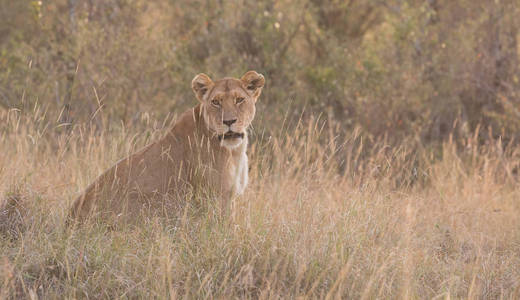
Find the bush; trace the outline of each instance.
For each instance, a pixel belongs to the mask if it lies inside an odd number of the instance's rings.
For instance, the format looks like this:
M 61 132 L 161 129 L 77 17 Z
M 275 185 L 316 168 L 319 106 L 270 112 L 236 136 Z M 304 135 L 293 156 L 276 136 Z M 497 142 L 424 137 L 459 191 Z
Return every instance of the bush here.
M 320 1 L 311 0 L 298 2 L 264 0 L 238 2 L 204 1 L 88 1 L 64 0 L 51 2 L 2 0 L 2 17 L 7 20 L 0 28 L 0 59 L 1 105 L 6 108 L 29 108 L 38 102 L 60 117 L 58 121 L 64 123 L 93 122 L 98 125 L 110 123 L 133 124 L 143 112 L 161 115 L 181 111 L 195 102 L 188 83 L 195 73 L 206 72 L 215 77 L 238 76 L 250 68 L 264 73 L 268 80 L 261 108 L 276 119 L 284 118 L 290 102 L 292 110 L 288 115 L 291 119 L 318 113 L 340 122 L 346 131 L 358 125 L 368 135 L 376 138 L 386 136 L 395 143 L 408 136 L 417 137 L 427 143 L 440 141 L 452 134 L 468 137 L 477 127 L 490 128 L 493 138 L 516 139 L 520 128 L 518 105 L 518 7 L 511 1 L 461 1 L 454 3 L 439 0 L 394 2 Z M 264 117 L 266 127 L 272 123 Z

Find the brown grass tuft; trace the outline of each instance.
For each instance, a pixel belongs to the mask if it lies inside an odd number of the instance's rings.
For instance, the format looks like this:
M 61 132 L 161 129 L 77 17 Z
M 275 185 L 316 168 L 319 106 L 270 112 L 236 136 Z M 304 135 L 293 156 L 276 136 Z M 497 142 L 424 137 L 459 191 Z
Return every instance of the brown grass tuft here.
M 25 199 L 23 199 L 24 195 L 19 192 L 11 192 L 7 193 L 4 201 L 0 205 L 0 234 L 4 234 L 9 238 L 16 238 L 20 236 L 23 232 L 26 226 L 27 208 L 24 204 Z

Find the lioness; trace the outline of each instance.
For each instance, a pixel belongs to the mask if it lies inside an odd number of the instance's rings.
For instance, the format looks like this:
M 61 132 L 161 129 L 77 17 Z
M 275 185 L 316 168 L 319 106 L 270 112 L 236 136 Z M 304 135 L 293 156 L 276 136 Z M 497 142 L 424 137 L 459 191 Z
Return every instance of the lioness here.
M 229 78 L 213 81 L 206 74 L 198 74 L 192 81 L 192 89 L 200 103 L 182 114 L 166 136 L 118 162 L 95 180 L 74 202 L 70 215 L 73 220 L 83 220 L 94 212 L 117 215 L 132 214 L 139 210 L 145 205 L 153 205 L 154 200 L 167 195 L 180 195 L 191 188 L 198 186 L 210 187 L 223 202 L 221 207 L 225 207 L 228 198 L 243 193 L 248 181 L 248 161 L 246 150 L 248 141 L 247 130 L 255 115 L 255 103 L 260 95 L 265 82 L 264 76 L 254 71 L 248 71 L 240 79 Z

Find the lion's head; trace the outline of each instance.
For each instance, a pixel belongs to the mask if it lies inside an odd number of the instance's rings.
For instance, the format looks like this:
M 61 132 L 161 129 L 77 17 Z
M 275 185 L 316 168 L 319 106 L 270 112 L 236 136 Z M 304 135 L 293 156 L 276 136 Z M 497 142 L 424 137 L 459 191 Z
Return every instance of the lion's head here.
M 265 82 L 264 76 L 254 71 L 247 71 L 240 79 L 232 78 L 224 78 L 213 82 L 206 74 L 198 74 L 192 81 L 192 88 L 201 104 L 204 121 L 209 129 L 216 134 L 221 142 L 221 145 L 230 148 L 234 148 L 240 145 L 243 141 L 248 127 L 251 123 L 255 115 L 255 104 L 260 94 Z

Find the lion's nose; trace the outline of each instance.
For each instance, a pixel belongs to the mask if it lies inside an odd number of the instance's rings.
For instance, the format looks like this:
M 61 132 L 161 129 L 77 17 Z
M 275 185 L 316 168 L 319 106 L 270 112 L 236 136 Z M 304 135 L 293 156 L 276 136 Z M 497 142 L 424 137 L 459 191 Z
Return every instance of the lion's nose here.
M 231 120 L 224 120 L 223 123 L 228 126 L 230 126 L 237 121 L 237 119 L 233 119 Z

